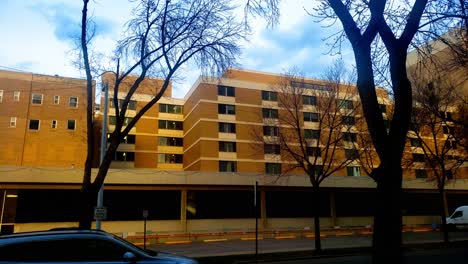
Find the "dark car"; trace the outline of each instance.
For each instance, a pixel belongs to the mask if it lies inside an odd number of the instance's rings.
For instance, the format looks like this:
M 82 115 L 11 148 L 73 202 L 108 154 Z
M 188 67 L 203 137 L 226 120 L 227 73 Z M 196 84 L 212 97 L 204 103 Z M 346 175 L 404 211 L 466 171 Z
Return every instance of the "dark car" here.
M 195 260 L 184 257 L 150 251 L 146 251 L 116 236 L 103 231 L 91 230 L 55 230 L 25 233 L 20 233 L 4 236 L 0 236 L 0 263 L 17 263 L 21 262 L 34 263 L 44 263 L 48 262 L 63 263 L 156 263 L 161 264 L 165 263 L 180 264 L 197 264 Z

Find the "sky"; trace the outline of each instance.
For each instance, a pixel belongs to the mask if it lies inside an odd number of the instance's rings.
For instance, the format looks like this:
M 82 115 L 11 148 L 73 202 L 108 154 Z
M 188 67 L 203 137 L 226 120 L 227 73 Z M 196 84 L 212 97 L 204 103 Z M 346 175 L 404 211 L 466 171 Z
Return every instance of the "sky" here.
M 72 51 L 75 45 L 72 40 L 80 31 L 81 7 L 82 2 L 78 0 L 2 0 L 2 6 L 0 10 L 0 27 L 3 37 L 0 43 L 0 69 L 25 71 L 37 73 L 70 77 L 83 78 L 84 74 L 72 63 L 75 58 Z M 266 22 L 259 18 L 250 20 L 253 31 L 248 41 L 241 43 L 242 53 L 237 62 L 240 68 L 275 73 L 283 73 L 293 67 L 303 72 L 305 76 L 319 78 L 326 67 L 332 64 L 334 57 L 327 53 L 329 48 L 323 40 L 331 33 L 330 29 L 322 27 L 314 18 L 309 16 L 304 9 L 311 11 L 317 3 L 311 0 L 289 0 L 281 2 L 279 24 L 272 28 L 266 26 Z M 114 49 L 116 41 L 121 37 L 122 29 L 125 23 L 131 16 L 131 10 L 135 3 L 127 0 L 90 0 L 89 11 L 96 24 L 96 36 L 94 46 L 97 51 L 109 54 Z M 180 69 L 179 76 L 184 76 L 173 84 L 173 97 L 182 98 L 202 72 L 195 67 L 188 65 Z M 352 51 L 345 48 L 342 54 L 343 59 L 348 66 L 352 65 L 353 59 Z

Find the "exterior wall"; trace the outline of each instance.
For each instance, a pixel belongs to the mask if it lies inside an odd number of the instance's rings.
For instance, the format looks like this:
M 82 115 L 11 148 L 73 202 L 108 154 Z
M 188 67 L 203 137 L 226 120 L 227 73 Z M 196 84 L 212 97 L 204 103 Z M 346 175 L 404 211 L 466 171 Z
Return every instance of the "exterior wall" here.
M 86 157 L 86 84 L 84 80 L 62 77 L 4 71 L 0 71 L 0 90 L 3 90 L 3 99 L 0 105 L 0 127 L 0 144 L 2 148 L 0 155 L 0 165 L 69 167 L 83 167 Z M 31 104 L 31 93 L 42 94 L 42 104 Z M 28 129 L 30 119 L 40 120 L 39 130 Z M 71 96 L 79 98 L 77 107 L 69 107 L 69 100 Z M 67 120 L 75 120 L 75 130 L 67 129 Z M 16 117 L 16 127 L 10 127 L 10 117 Z M 20 91 L 19 101 L 13 99 L 15 91 Z M 57 128 L 51 127 L 52 120 L 57 120 Z M 54 96 L 59 96 L 59 104 L 54 104 Z

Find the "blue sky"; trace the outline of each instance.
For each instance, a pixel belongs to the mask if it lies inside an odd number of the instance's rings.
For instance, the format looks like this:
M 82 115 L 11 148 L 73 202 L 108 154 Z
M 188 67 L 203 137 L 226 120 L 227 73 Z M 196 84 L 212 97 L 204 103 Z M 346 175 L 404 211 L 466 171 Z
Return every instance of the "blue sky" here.
M 14 69 L 39 73 L 72 77 L 83 77 L 82 73 L 73 66 L 71 51 L 74 45 L 72 39 L 80 33 L 81 0 L 3 0 L 0 12 L 0 29 L 4 37 L 0 43 L 0 69 Z M 242 43 L 243 48 L 241 56 L 238 61 L 240 67 L 253 70 L 281 73 L 294 66 L 309 77 L 320 77 L 321 73 L 326 66 L 330 65 L 333 59 L 327 52 L 328 48 L 322 39 L 328 36 L 331 30 L 323 28 L 304 12 L 304 8 L 310 10 L 317 2 L 309 0 L 288 0 L 281 3 L 281 15 L 279 25 L 273 28 L 268 28 L 262 19 L 255 19 L 251 20 L 253 32 L 248 42 Z M 97 36 L 95 46 L 97 51 L 110 54 L 120 36 L 122 25 L 128 20 L 133 3 L 126 0 L 91 0 L 90 5 L 90 12 L 96 25 L 96 32 Z M 186 65 L 180 73 L 184 78 L 174 83 L 173 93 L 174 97 L 183 97 L 200 73 L 199 69 Z M 342 53 L 346 64 L 350 65 L 353 60 L 352 52 L 347 49 Z

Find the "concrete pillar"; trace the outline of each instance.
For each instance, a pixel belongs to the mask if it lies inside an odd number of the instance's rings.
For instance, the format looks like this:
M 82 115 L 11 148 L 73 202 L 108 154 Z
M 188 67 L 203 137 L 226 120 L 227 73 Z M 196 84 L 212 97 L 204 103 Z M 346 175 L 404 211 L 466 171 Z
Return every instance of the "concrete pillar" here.
M 187 191 L 188 190 L 184 189 L 182 190 L 181 191 L 181 207 L 180 205 L 181 210 L 180 219 L 182 228 L 182 232 L 187 232 Z
M 335 197 L 335 193 L 336 192 L 332 191 L 330 193 L 330 204 L 331 222 L 332 226 L 336 226 L 337 225 L 336 208 Z
M 261 190 L 260 193 L 260 206 L 261 206 L 260 210 L 261 210 L 260 214 L 262 226 L 262 229 L 266 229 L 268 225 L 268 221 L 266 211 L 266 197 L 265 193 L 267 193 L 263 190 Z

